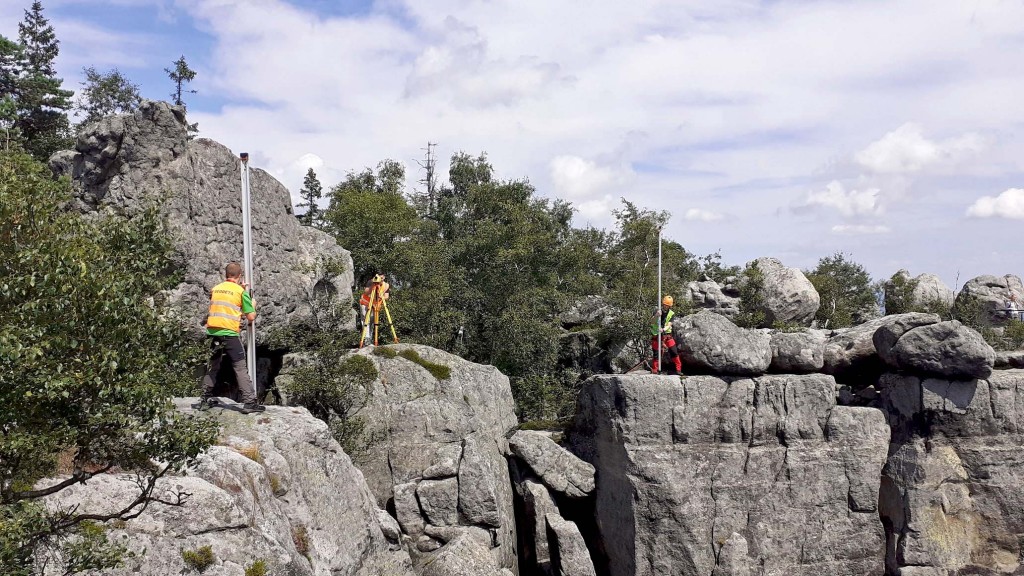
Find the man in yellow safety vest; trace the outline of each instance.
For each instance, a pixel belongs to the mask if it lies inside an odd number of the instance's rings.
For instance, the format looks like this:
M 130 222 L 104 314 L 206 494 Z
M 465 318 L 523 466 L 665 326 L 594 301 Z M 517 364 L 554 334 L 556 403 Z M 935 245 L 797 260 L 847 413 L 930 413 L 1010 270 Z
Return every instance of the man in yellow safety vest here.
M 242 268 L 237 262 L 230 262 L 225 269 L 226 280 L 213 288 L 207 322 L 207 334 L 211 342 L 211 355 L 208 367 L 203 380 L 203 391 L 198 410 L 208 410 L 212 403 L 211 399 L 217 380 L 217 376 L 225 355 L 229 358 L 237 380 L 243 404 L 241 412 L 247 414 L 266 410 L 257 401 L 253 384 L 250 380 L 246 363 L 245 350 L 239 337 L 243 315 L 248 323 L 254 322 L 256 315 L 254 305 L 246 283 L 242 280 Z

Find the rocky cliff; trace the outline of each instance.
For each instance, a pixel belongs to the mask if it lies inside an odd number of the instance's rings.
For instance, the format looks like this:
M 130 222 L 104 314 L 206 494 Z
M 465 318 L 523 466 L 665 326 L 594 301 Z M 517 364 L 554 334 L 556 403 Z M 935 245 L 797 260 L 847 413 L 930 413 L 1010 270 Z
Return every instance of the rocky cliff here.
M 108 527 L 108 536 L 139 554 L 108 575 L 163 576 L 198 572 L 184 557 L 209 545 L 212 554 L 209 566 L 202 571 L 205 576 L 239 576 L 258 559 L 264 561 L 269 574 L 303 576 L 412 576 L 411 560 L 399 543 L 395 522 L 378 508 L 363 476 L 331 436 L 327 426 L 302 408 L 270 407 L 261 415 L 242 415 L 229 405 L 211 410 L 206 417 L 216 418 L 221 426 L 220 440 L 187 476 L 165 478 L 158 489 L 182 491 L 191 495 L 182 507 L 153 504 L 139 518 Z M 59 505 L 80 505 L 83 511 L 98 511 L 124 503 L 137 490 L 131 477 L 108 474 L 60 493 Z M 178 407 L 187 414 L 197 399 L 179 399 Z
M 242 261 L 240 161 L 227 147 L 207 139 L 189 140 L 183 108 L 148 100 L 133 114 L 108 117 L 87 127 L 78 137 L 75 149 L 55 154 L 50 163 L 55 173 L 71 177 L 76 190 L 78 209 L 84 213 L 109 213 L 127 217 L 157 205 L 171 227 L 185 280 L 167 296 L 181 321 L 201 335 L 211 287 L 223 280 L 223 269 L 228 260 Z M 352 265 L 349 253 L 320 231 L 301 226 L 293 215 L 289 192 L 270 175 L 257 168 L 251 170 L 252 219 L 255 293 L 259 308 L 258 343 L 279 327 L 301 329 L 313 322 L 313 299 L 320 294 L 332 294 L 347 302 L 352 293 Z M 330 260 L 341 264 L 342 273 L 330 273 L 324 266 Z M 354 327 L 354 314 L 347 314 L 344 322 Z
M 506 437 L 517 424 L 509 379 L 494 367 L 476 364 L 438 350 L 418 345 L 395 345 L 385 347 L 365 348 L 355 353 L 372 360 L 380 375 L 369 386 L 367 404 L 355 413 L 368 421 L 368 434 L 376 439 L 369 452 L 356 460 L 380 508 L 386 508 L 398 520 L 402 541 L 418 567 L 432 566 L 441 558 L 456 559 L 476 548 L 491 571 L 517 570 L 516 529 L 508 464 L 505 457 L 509 449 Z M 287 357 L 279 382 L 286 393 L 295 367 L 301 364 L 301 357 Z M 423 364 L 432 364 L 445 368 L 448 374 L 431 372 Z M 457 554 L 441 547 L 463 550 Z
M 933 576 L 1024 573 L 1024 427 L 1024 370 L 994 370 L 995 354 L 976 332 L 958 323 L 927 314 L 895 315 L 844 331 L 770 332 L 738 329 L 721 316 L 706 311 L 676 321 L 676 338 L 683 342 L 687 368 L 706 374 L 681 378 L 649 375 L 597 376 L 588 382 L 579 397 L 569 448 L 596 470 L 592 498 L 575 506 L 555 499 L 555 510 L 574 515 L 598 574 L 731 576 L 800 574 Z

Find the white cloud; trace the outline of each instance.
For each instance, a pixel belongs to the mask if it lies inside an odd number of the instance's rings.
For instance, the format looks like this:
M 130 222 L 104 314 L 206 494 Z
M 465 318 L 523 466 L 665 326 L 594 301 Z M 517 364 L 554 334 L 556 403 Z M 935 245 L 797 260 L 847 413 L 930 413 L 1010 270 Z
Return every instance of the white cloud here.
M 843 183 L 838 181 L 832 181 L 822 191 L 810 191 L 806 196 L 795 208 L 799 211 L 811 208 L 825 208 L 834 210 L 847 217 L 877 215 L 883 213 L 883 208 L 879 199 L 880 190 L 876 188 L 870 188 L 862 190 L 855 189 L 847 191 Z
M 884 174 L 896 174 L 917 172 L 931 165 L 939 163 L 952 163 L 979 152 L 984 148 L 984 141 L 978 133 L 968 133 L 958 137 L 940 141 L 930 140 L 923 135 L 921 127 L 913 123 L 907 123 L 890 132 L 855 155 L 856 162 L 872 172 Z
M 889 226 L 881 225 L 847 224 L 842 225 L 835 225 L 830 229 L 834 234 L 845 235 L 871 235 L 884 234 L 890 232 Z
M 976 200 L 966 211 L 966 216 L 978 218 L 990 218 L 995 217 L 1019 220 L 1024 220 L 1024 188 L 1012 188 L 1003 192 L 996 197 L 984 196 Z
M 550 163 L 550 176 L 556 195 L 572 201 L 586 199 L 593 195 L 625 184 L 630 179 L 630 175 L 614 168 L 599 165 L 595 162 L 571 155 L 562 155 L 552 159 Z
M 604 195 L 602 197 L 577 203 L 575 206 L 579 215 L 586 222 L 596 225 L 606 225 L 611 219 L 611 213 L 615 203 L 615 199 L 610 195 Z
M 800 252 L 808 262 L 844 246 L 818 243 L 836 222 L 797 222 L 784 207 L 796 190 L 813 190 L 794 209 L 827 209 L 843 217 L 839 226 L 878 226 L 872 217 L 900 210 L 901 225 L 892 231 L 921 238 L 905 256 L 938 273 L 957 267 L 944 248 L 955 241 L 942 232 L 960 221 L 962 203 L 896 202 L 900 197 L 960 193 L 979 185 L 968 177 L 984 173 L 986 186 L 1004 189 L 1017 184 L 1009 178 L 1024 169 L 1024 140 L 1012 137 L 1022 118 L 1015 99 L 1024 89 L 1015 41 L 1024 20 L 1024 2 L 977 3 L 891 0 L 882 11 L 869 2 L 751 2 L 747 0 L 617 2 L 598 0 L 581 10 L 581 3 L 544 0 L 386 0 L 355 16 L 328 16 L 279 0 L 177 0 L 214 44 L 195 87 L 203 94 L 217 94 L 226 104 L 190 114 L 207 136 L 260 156 L 295 191 L 303 174 L 289 166 L 311 152 L 323 160 L 323 174 L 343 175 L 390 157 L 410 165 L 409 183 L 419 179 L 414 163 L 427 141 L 438 142 L 439 173 L 451 152 L 487 153 L 500 178 L 529 178 L 541 194 L 572 199 L 581 218 L 607 218 L 620 195 L 643 207 L 677 212 L 666 233 L 699 254 L 721 249 L 726 261 L 744 261 L 774 250 Z M 725 207 L 742 234 L 689 234 L 686 207 Z M 873 38 L 899 38 L 900 42 L 835 42 L 848 30 L 870 31 Z M 1006 232 L 1008 223 L 993 223 L 973 239 L 981 245 Z M 863 262 L 886 267 L 891 257 L 880 247 Z M 847 159 L 841 169 L 822 172 L 836 158 Z M 955 173 L 962 179 L 937 182 L 933 177 Z
M 684 215 L 684 219 L 690 221 L 698 221 L 709 222 L 721 220 L 724 216 L 722 214 L 702 209 L 694 208 L 688 208 Z

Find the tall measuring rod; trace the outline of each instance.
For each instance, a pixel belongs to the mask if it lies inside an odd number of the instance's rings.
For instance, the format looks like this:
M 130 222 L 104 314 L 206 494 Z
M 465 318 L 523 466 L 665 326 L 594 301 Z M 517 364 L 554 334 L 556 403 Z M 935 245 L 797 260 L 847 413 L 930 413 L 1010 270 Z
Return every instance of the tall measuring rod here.
M 250 297 L 254 294 L 253 257 L 252 246 L 251 213 L 250 177 L 248 161 L 249 157 L 248 153 L 240 153 L 241 169 L 242 217 L 243 237 L 244 276 L 248 286 Z M 257 387 L 256 360 L 256 341 L 254 324 L 246 321 L 247 329 L 247 368 L 254 391 Z
M 658 326 L 657 343 L 657 357 L 658 374 L 663 369 L 662 364 L 662 347 L 663 338 L 662 329 L 663 325 L 662 312 L 662 230 L 659 226 L 658 231 L 658 299 L 655 310 L 656 320 Z

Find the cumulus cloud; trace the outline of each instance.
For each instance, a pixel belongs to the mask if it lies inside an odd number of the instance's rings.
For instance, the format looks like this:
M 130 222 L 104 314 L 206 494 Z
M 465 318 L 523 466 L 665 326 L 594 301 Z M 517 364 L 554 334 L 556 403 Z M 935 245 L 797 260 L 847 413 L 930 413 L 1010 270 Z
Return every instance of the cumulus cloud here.
M 995 217 L 1019 220 L 1024 220 L 1024 188 L 1011 188 L 994 197 L 990 196 L 984 196 L 976 200 L 966 211 L 966 216 L 977 218 L 991 218 Z
M 844 224 L 842 225 L 835 225 L 830 229 L 834 234 L 845 235 L 874 235 L 887 233 L 890 231 L 889 227 L 882 225 L 850 224 Z
M 855 155 L 856 163 L 873 172 L 883 174 L 901 174 L 918 172 L 927 167 L 941 162 L 952 163 L 980 152 L 984 146 L 983 138 L 978 133 L 968 133 L 958 137 L 940 141 L 930 140 L 923 135 L 921 127 L 914 123 L 907 123 L 890 132 Z
M 586 199 L 597 193 L 603 192 L 611 188 L 625 184 L 630 178 L 629 174 L 611 167 L 598 165 L 596 162 L 572 155 L 561 155 L 552 159 L 549 166 L 551 179 L 555 189 L 556 195 L 571 200 L 579 200 Z
M 884 211 L 880 201 L 880 190 L 876 188 L 870 188 L 862 190 L 847 190 L 843 183 L 839 181 L 831 181 L 824 190 L 808 192 L 805 198 L 793 208 L 797 211 L 804 211 L 809 209 L 822 208 L 834 210 L 846 217 L 879 215 Z
M 695 208 L 688 208 L 684 215 L 684 219 L 690 221 L 696 221 L 709 222 L 721 220 L 724 216 L 722 214 L 707 210 Z
M 413 163 L 427 142 L 438 142 L 439 173 L 450 153 L 487 153 L 500 178 L 529 178 L 541 194 L 571 199 L 583 218 L 605 218 L 620 195 L 644 207 L 675 211 L 666 233 L 699 254 L 721 249 L 730 261 L 796 247 L 813 263 L 827 248 L 814 241 L 830 228 L 795 224 L 789 211 L 779 210 L 796 186 L 811 190 L 793 210 L 829 210 L 843 217 L 841 226 L 868 226 L 902 194 L 889 180 L 920 178 L 972 157 L 989 166 L 985 189 L 1001 190 L 1018 184 L 1008 178 L 1021 172 L 1024 144 L 1009 137 L 989 147 L 978 134 L 996 134 L 1019 122 L 1018 96 L 1024 89 L 1015 37 L 1024 21 L 1024 2 L 970 3 L 899 0 L 883 11 L 855 2 L 751 2 L 747 0 L 599 2 L 581 13 L 578 3 L 543 0 L 394 0 L 366 3 L 355 14 L 323 9 L 324 3 L 291 3 L 280 0 L 175 0 L 175 4 L 208 36 L 213 49 L 198 59 L 197 89 L 220 100 L 215 105 L 190 107 L 190 121 L 198 121 L 204 135 L 268 161 L 264 166 L 297 192 L 304 172 L 295 162 L 309 152 L 323 159 L 317 173 L 343 175 L 391 157 L 411 167 L 409 182 L 418 180 Z M 905 256 L 936 272 L 957 267 L 942 250 L 945 229 L 962 215 L 959 209 L 903 219 L 898 230 L 921 240 Z M 743 235 L 686 234 L 687 212 L 717 193 L 715 207 L 726 206 Z M 867 30 L 900 43 L 834 42 L 847 30 Z M 838 157 L 846 158 L 845 173 L 819 171 Z M 864 264 L 886 266 L 889 255 L 865 255 Z M 984 232 L 1005 235 L 1005 221 Z M 898 209 L 919 212 L 922 206 L 905 202 Z M 978 186 L 964 176 L 960 190 Z M 991 239 L 980 234 L 972 239 L 982 245 Z

